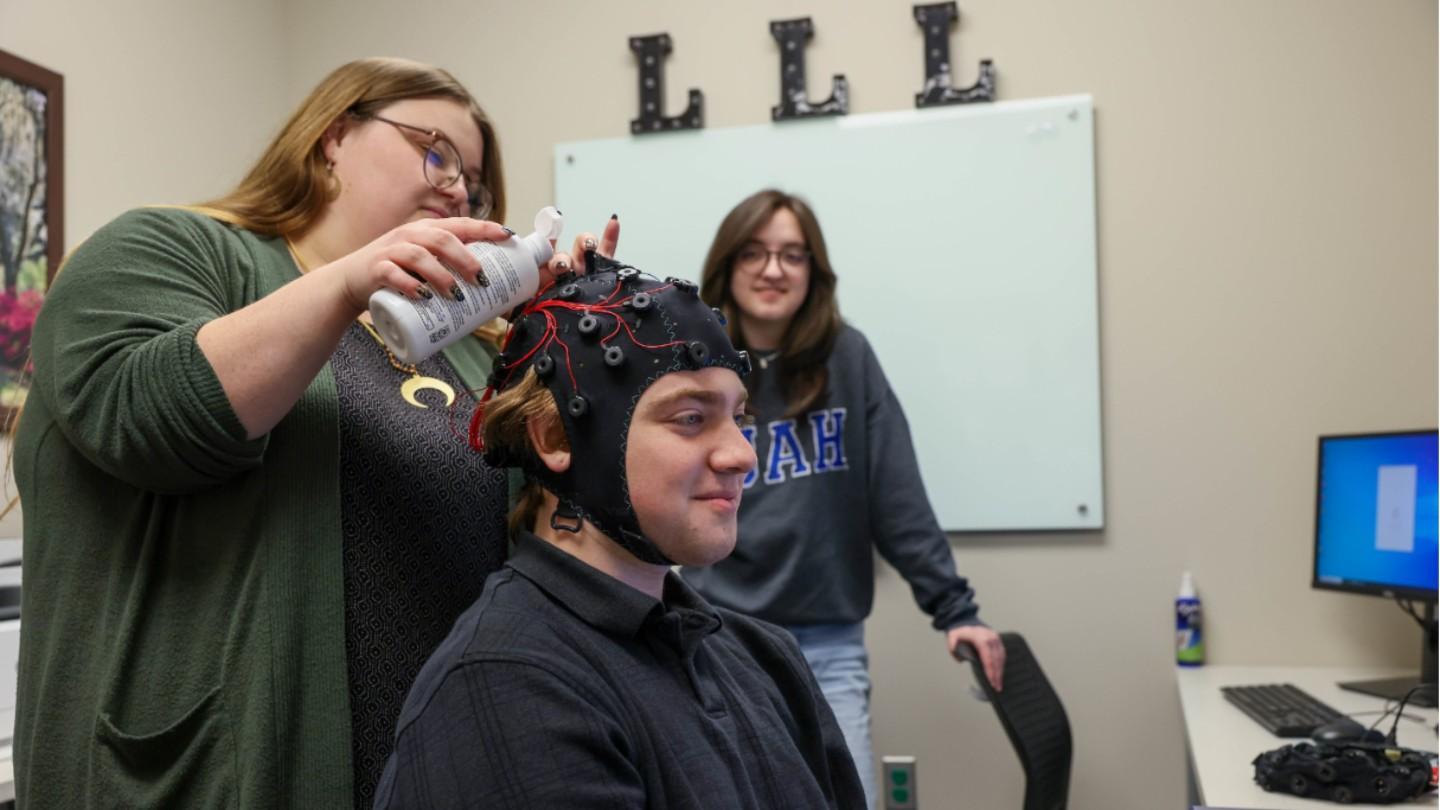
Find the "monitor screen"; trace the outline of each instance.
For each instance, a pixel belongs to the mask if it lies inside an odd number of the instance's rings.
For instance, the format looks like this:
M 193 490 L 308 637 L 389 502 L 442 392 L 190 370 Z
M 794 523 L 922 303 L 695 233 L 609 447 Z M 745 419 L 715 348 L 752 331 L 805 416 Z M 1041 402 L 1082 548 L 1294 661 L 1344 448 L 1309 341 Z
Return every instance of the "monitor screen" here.
M 1437 585 L 1437 523 L 1440 519 L 1437 489 L 1437 432 L 1425 431 L 1320 437 L 1319 446 L 1313 587 L 1435 601 Z

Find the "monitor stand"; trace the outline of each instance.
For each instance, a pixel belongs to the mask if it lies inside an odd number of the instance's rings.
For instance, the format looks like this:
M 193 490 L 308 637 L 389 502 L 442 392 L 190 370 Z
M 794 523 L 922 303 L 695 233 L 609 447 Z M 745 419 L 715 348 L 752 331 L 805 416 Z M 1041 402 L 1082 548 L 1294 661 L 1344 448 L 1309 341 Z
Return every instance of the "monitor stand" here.
M 1396 701 L 1403 699 L 1411 689 L 1423 683 L 1429 684 L 1429 688 L 1417 691 L 1409 697 L 1409 704 L 1426 707 L 1437 707 L 1436 687 L 1437 679 L 1437 621 L 1434 603 L 1426 603 L 1424 609 L 1424 625 L 1420 673 L 1406 677 L 1362 681 L 1340 682 L 1338 686 L 1344 689 Z

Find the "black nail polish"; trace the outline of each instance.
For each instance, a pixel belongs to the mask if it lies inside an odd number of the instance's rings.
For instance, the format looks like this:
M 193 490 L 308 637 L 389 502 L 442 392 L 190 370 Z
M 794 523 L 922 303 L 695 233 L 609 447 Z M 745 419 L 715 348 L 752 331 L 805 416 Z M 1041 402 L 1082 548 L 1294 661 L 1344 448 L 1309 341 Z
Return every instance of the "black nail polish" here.
M 611 220 L 617 220 L 618 218 L 618 214 L 612 213 Z
M 490 286 L 490 283 L 486 274 L 482 271 L 477 274 L 476 281 L 479 286 L 484 287 Z
M 503 227 L 504 232 L 509 236 L 514 236 L 516 232 L 512 229 L 508 227 Z
M 456 301 L 464 301 L 465 297 L 463 292 L 458 284 L 456 284 L 451 287 L 451 292 L 452 298 Z
M 423 285 L 417 288 L 417 292 L 423 299 L 428 300 L 433 299 L 433 292 L 427 287 Z

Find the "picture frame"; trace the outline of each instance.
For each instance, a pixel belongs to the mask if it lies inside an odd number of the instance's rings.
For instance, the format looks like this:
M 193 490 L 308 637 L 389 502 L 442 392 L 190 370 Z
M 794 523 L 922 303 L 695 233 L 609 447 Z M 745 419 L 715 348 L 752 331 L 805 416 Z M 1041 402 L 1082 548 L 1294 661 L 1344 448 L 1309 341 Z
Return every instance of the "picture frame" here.
M 28 393 L 31 331 L 45 294 L 64 254 L 64 181 L 63 76 L 55 72 L 0 49 L 0 424 L 8 425 Z

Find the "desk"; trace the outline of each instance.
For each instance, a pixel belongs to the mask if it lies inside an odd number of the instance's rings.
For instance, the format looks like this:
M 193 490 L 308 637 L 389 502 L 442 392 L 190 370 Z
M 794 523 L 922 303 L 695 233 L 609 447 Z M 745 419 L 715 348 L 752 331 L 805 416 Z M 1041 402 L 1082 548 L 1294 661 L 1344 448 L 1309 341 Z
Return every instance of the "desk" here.
M 1404 669 L 1205 666 L 1196 668 L 1177 667 L 1177 680 L 1186 733 L 1195 803 L 1217 807 L 1265 810 L 1319 810 L 1340 805 L 1262 790 L 1253 780 L 1253 758 L 1259 753 L 1301 740 L 1276 738 L 1222 696 L 1221 686 L 1280 683 L 1291 683 L 1340 712 L 1378 712 L 1384 709 L 1385 700 L 1339 689 L 1336 682 L 1371 678 L 1396 677 L 1405 674 Z M 1427 717 L 1425 725 L 1402 718 L 1396 735 L 1401 746 L 1436 751 L 1436 710 L 1407 706 L 1406 714 Z M 1436 799 L 1433 793 L 1407 803 L 1385 805 L 1354 804 L 1349 807 L 1436 807 Z M 1368 727 L 1379 715 L 1372 714 L 1354 718 Z M 1387 732 L 1394 715 L 1382 726 Z

